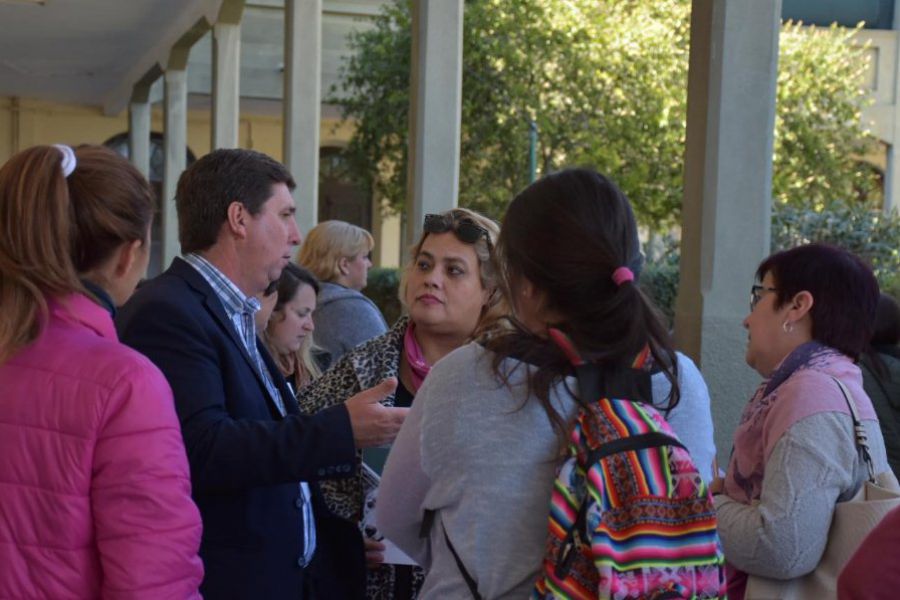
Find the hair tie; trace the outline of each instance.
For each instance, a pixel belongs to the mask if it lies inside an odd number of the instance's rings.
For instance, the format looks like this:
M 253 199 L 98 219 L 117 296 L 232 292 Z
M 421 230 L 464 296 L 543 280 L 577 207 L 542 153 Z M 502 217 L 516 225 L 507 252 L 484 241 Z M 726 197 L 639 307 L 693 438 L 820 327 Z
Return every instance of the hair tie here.
M 53 146 L 61 152 L 62 156 L 62 161 L 61 166 L 65 178 L 68 178 L 75 170 L 77 162 L 74 150 L 69 145 L 55 144 Z
M 634 275 L 630 268 L 624 266 L 620 266 L 612 272 L 612 279 L 616 284 L 617 286 L 621 286 L 625 281 L 634 281 Z

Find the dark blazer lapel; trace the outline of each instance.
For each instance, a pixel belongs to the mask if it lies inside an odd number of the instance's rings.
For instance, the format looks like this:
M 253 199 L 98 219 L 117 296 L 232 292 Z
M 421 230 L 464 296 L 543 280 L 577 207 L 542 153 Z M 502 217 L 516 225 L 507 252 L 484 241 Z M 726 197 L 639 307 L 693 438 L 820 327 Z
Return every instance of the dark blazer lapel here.
M 176 257 L 169 270 L 173 274 L 183 279 L 197 292 L 204 297 L 204 305 L 236 347 L 247 363 L 259 384 L 274 416 L 281 418 L 280 410 L 270 394 L 253 360 L 246 349 L 243 342 L 225 311 L 222 301 L 207 281 L 196 269 L 181 258 Z M 281 387 L 275 374 L 279 374 L 277 370 L 273 372 L 269 366 L 273 362 L 264 360 L 278 391 Z

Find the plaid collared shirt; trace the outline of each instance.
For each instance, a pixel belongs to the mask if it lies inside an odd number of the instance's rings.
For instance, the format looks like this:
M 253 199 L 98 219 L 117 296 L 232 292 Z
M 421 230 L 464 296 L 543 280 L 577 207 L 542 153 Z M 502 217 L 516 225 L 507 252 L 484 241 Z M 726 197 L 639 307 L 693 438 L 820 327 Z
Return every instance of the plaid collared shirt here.
M 190 253 L 183 257 L 210 285 L 222 303 L 224 309 L 255 366 L 269 395 L 273 400 L 282 416 L 287 413 L 280 392 L 276 387 L 257 347 L 257 335 L 254 316 L 262 306 L 256 297 L 248 297 L 214 265 L 198 254 Z M 304 547 L 303 563 L 307 566 L 312 559 L 316 546 L 316 535 L 313 517 L 310 490 L 307 482 L 301 482 L 300 486 L 304 524 L 303 537 Z

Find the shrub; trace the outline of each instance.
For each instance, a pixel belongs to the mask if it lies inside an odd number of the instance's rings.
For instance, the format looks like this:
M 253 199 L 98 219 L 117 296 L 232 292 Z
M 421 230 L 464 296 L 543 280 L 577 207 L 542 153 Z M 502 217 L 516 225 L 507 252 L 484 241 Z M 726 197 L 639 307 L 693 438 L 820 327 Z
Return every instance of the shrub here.
M 666 319 L 670 328 L 674 325 L 674 311 L 680 277 L 679 268 L 679 252 L 671 252 L 661 260 L 646 264 L 640 276 L 640 286 L 642 290 L 654 303 Z
M 777 206 L 773 211 L 772 232 L 772 252 L 786 249 L 802 244 L 814 242 L 823 242 L 841 246 L 863 258 L 871 265 L 883 291 L 896 296 L 900 289 L 900 218 L 897 214 L 885 215 L 881 210 L 873 210 L 861 205 L 850 205 L 842 204 L 820 212 L 784 205 Z
M 881 210 L 873 210 L 863 205 L 834 203 L 828 210 L 817 211 L 784 204 L 776 204 L 773 208 L 771 236 L 771 253 L 808 243 L 823 242 L 841 246 L 863 258 L 871 265 L 883 291 L 896 297 L 900 297 L 900 214 L 886 215 Z M 641 287 L 670 321 L 674 319 L 674 310 L 679 281 L 679 252 L 675 247 L 662 260 L 646 265 L 640 280 Z
M 399 269 L 393 268 L 373 268 L 369 270 L 367 286 L 362 292 L 378 306 L 388 324 L 393 325 L 403 312 L 398 296 L 399 280 Z
M 806 243 L 823 242 L 841 246 L 863 258 L 872 266 L 882 291 L 900 299 L 900 214 L 885 215 L 882 211 L 870 209 L 860 204 L 851 205 L 836 203 L 826 210 L 818 211 L 777 203 L 773 208 L 771 236 L 771 251 L 775 252 Z M 679 282 L 679 249 L 672 246 L 660 260 L 646 264 L 640 278 L 641 287 L 672 325 Z M 372 269 L 369 274 L 369 284 L 364 292 L 378 305 L 389 322 L 400 316 L 401 309 L 397 296 L 399 277 L 397 269 Z

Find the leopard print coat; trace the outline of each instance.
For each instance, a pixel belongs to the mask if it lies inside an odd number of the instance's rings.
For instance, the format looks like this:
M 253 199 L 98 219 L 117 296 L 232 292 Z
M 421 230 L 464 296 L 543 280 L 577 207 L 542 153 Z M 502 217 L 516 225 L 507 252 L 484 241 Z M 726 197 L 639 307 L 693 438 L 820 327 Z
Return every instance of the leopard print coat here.
M 408 325 L 408 317 L 402 317 L 388 332 L 358 346 L 346 354 L 320 377 L 298 393 L 298 400 L 301 412 L 312 414 L 344 402 L 352 396 L 379 383 L 386 378 L 398 376 L 404 336 Z M 356 475 L 349 479 L 321 481 L 320 485 L 329 508 L 334 514 L 351 521 L 361 520 L 364 493 L 362 476 L 357 468 Z M 382 403 L 387 406 L 393 406 L 395 397 L 392 393 Z M 361 453 L 357 452 L 357 466 L 361 461 Z
M 302 412 L 311 414 L 345 401 L 355 394 L 376 385 L 386 378 L 398 376 L 404 337 L 409 323 L 408 317 L 402 317 L 388 332 L 357 347 L 346 354 L 319 378 L 299 392 L 298 401 Z M 361 452 L 357 451 L 357 467 L 355 476 L 347 479 L 323 481 L 319 482 L 328 507 L 334 514 L 355 523 L 359 523 L 362 518 L 364 499 L 368 490 L 359 468 L 362 460 Z M 367 598 L 371 600 L 393 599 L 395 569 L 393 565 L 383 565 L 377 569 L 367 571 Z M 416 597 L 425 576 L 420 568 L 413 568 L 412 598 Z M 393 393 L 381 402 L 387 406 L 393 406 L 395 398 Z

